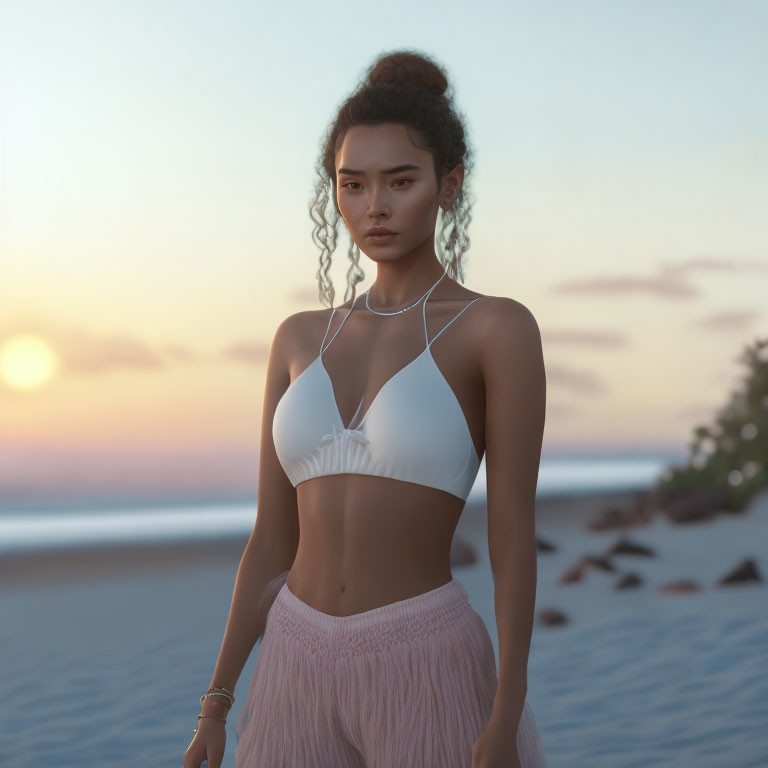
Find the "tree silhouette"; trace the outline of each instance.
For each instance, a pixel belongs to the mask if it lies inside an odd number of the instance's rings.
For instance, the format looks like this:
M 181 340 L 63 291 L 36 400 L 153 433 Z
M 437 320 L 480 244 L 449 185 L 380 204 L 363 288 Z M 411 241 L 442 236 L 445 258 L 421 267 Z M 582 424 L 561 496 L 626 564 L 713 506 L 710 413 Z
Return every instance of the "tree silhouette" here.
M 723 510 L 742 511 L 758 491 L 768 486 L 768 337 L 746 347 L 738 360 L 747 367 L 747 373 L 726 404 L 716 415 L 712 426 L 697 426 L 689 446 L 690 455 L 685 465 L 670 468 L 652 492 L 661 505 L 692 491 L 719 490 L 726 493 L 728 499 L 722 506 Z

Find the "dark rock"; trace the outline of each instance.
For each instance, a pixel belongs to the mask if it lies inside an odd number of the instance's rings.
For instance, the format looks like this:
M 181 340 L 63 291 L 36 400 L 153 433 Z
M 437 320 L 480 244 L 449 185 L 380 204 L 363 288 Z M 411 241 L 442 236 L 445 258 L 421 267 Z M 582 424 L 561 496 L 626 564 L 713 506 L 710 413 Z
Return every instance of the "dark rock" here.
M 755 560 L 748 558 L 743 561 L 725 576 L 720 579 L 715 585 L 721 586 L 751 582 L 763 582 L 763 578 L 759 572 Z
M 640 492 L 628 506 L 622 507 L 609 506 L 604 508 L 597 517 L 587 524 L 588 530 L 602 531 L 648 524 L 652 519 L 656 511 L 650 492 Z
M 599 570 L 613 573 L 616 572 L 616 568 L 607 557 L 601 556 L 584 556 L 583 561 L 587 564 Z
M 582 561 L 571 567 L 562 574 L 558 582 L 560 584 L 565 584 L 581 582 L 583 580 L 586 564 Z
M 590 530 L 599 531 L 610 530 L 624 527 L 628 525 L 628 518 L 626 510 L 616 507 L 605 507 L 600 513 L 598 517 L 587 523 L 587 528 Z
M 554 552 L 558 550 L 555 545 L 542 538 L 537 536 L 536 539 L 536 543 L 537 551 L 548 552 Z
M 615 566 L 605 557 L 588 555 L 583 557 L 574 565 L 564 571 L 560 578 L 558 583 L 563 584 L 574 583 L 582 581 L 588 568 L 592 568 L 603 571 L 612 573 L 616 571 Z
M 618 590 L 641 587 L 643 582 L 641 577 L 637 573 L 629 572 L 622 575 L 615 585 L 614 588 Z
M 661 511 L 674 523 L 684 523 L 705 521 L 713 519 L 725 505 L 729 497 L 728 492 L 722 488 L 694 490 L 685 492 L 675 499 L 664 503 Z
M 621 538 L 608 550 L 607 555 L 627 555 L 649 557 L 656 557 L 656 553 L 650 548 L 646 546 L 632 542 L 625 538 Z
M 568 621 L 566 616 L 560 611 L 553 609 L 543 609 L 538 611 L 538 623 L 549 626 L 556 626 L 565 625 Z

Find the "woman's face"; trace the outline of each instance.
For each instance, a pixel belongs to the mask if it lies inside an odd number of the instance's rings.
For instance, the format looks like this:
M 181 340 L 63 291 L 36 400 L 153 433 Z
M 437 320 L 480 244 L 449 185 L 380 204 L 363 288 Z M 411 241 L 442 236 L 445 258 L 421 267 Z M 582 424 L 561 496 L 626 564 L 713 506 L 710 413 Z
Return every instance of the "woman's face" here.
M 444 177 L 439 196 L 437 187 L 432 154 L 413 145 L 404 126 L 400 124 L 385 124 L 373 126 L 354 126 L 348 130 L 336 157 L 337 200 L 339 209 L 352 238 L 359 248 L 375 261 L 390 261 L 413 251 L 429 239 L 433 241 L 437 214 L 441 203 L 447 208 L 460 188 L 464 170 L 459 165 Z M 398 234 L 386 241 L 377 242 L 366 234 L 371 226 L 381 226 Z

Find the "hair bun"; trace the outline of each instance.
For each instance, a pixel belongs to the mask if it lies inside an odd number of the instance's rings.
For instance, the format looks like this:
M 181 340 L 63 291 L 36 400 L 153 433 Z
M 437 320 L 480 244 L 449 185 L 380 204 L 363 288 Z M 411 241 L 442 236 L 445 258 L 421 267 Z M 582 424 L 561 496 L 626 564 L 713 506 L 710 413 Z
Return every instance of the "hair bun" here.
M 442 68 L 425 55 L 406 51 L 398 51 L 383 55 L 375 61 L 368 73 L 368 80 L 370 84 L 410 85 L 423 88 L 434 95 L 438 96 L 444 94 L 448 87 L 448 81 Z

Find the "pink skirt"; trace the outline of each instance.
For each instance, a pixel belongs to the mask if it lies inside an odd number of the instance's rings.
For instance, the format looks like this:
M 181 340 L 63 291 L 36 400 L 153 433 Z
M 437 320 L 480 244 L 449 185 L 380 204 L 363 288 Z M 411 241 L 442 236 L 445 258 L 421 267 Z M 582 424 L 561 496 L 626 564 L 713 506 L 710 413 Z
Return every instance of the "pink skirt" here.
M 467 593 L 459 581 L 454 580 L 420 595 L 350 616 L 338 617 L 315 610 L 282 585 L 269 611 L 244 709 L 237 725 L 235 768 L 471 768 L 473 745 L 488 723 L 498 682 L 493 644 L 481 616 L 471 607 Z M 532 711 L 526 701 L 518 727 L 517 746 L 522 768 L 547 768 L 543 747 Z

